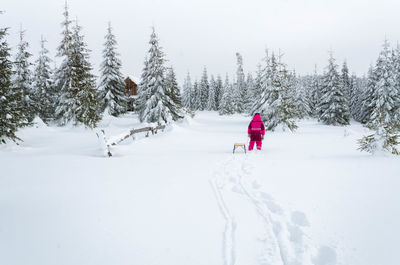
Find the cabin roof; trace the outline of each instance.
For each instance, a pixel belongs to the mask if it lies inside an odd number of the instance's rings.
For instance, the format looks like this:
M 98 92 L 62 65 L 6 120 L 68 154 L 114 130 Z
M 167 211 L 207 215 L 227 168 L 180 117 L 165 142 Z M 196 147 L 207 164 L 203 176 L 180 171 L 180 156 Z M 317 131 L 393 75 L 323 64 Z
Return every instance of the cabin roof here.
M 140 81 L 140 78 L 136 77 L 132 75 L 126 75 L 127 77 L 128 78 L 138 85 L 139 85 Z

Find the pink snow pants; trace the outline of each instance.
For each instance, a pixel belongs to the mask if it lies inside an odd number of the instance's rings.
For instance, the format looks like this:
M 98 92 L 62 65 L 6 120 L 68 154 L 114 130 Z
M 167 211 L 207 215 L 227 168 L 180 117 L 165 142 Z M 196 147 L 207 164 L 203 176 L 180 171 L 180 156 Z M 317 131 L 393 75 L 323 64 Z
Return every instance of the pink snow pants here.
M 253 150 L 254 145 L 256 142 L 256 146 L 258 150 L 261 150 L 262 145 L 262 141 L 250 141 L 249 146 L 249 151 Z

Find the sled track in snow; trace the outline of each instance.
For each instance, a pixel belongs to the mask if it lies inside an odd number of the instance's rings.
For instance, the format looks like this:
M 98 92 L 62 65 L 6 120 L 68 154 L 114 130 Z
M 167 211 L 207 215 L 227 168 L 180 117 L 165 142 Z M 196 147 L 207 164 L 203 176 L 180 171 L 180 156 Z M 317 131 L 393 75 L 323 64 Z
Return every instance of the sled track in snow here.
M 243 175 L 240 174 L 238 183 L 243 192 L 249 201 L 252 203 L 258 214 L 264 221 L 266 225 L 267 226 L 271 227 L 272 223 L 271 221 L 271 217 L 268 211 L 267 211 L 261 207 L 261 202 L 257 200 L 245 186 L 243 183 Z M 279 241 L 279 236 L 273 228 L 272 231 L 279 247 L 279 251 L 281 262 L 285 265 L 287 264 L 283 250 L 282 242 Z M 248 174 L 244 169 L 245 163 L 240 166 L 242 167 L 242 171 L 243 173 Z
M 223 248 L 222 257 L 225 265 L 235 265 L 241 250 L 236 248 L 237 244 L 235 235 L 237 228 L 244 224 L 238 223 L 232 210 L 236 207 L 234 204 L 229 202 L 226 198 L 233 190 L 249 203 L 249 207 L 252 208 L 262 221 L 264 231 L 258 231 L 262 234 L 268 235 L 264 243 L 263 252 L 257 257 L 261 265 L 262 264 L 300 265 L 312 264 L 312 249 L 308 241 L 309 239 L 303 231 L 305 225 L 293 220 L 293 212 L 291 220 L 286 215 L 282 208 L 267 194 L 259 190 L 259 185 L 254 181 L 250 182 L 252 176 L 251 172 L 252 164 L 250 164 L 251 156 L 234 156 L 222 162 L 220 166 L 217 166 L 210 182 L 220 210 L 225 222 L 225 228 L 223 234 Z
M 223 244 L 222 257 L 225 265 L 235 265 L 235 241 L 234 237 L 236 224 L 229 210 L 226 205 L 221 191 L 218 187 L 215 179 L 209 181 L 213 189 L 216 198 L 218 203 L 219 208 L 224 218 L 226 223 L 225 225 L 225 229 L 223 233 Z

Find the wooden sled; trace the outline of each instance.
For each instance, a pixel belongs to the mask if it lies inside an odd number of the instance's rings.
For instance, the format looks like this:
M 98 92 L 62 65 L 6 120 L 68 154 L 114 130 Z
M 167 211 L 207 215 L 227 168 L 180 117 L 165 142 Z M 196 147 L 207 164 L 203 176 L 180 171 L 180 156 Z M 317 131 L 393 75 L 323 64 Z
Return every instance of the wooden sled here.
M 243 143 L 236 143 L 234 144 L 233 153 L 235 153 L 235 151 L 238 147 L 239 149 L 241 146 L 246 154 L 246 145 Z

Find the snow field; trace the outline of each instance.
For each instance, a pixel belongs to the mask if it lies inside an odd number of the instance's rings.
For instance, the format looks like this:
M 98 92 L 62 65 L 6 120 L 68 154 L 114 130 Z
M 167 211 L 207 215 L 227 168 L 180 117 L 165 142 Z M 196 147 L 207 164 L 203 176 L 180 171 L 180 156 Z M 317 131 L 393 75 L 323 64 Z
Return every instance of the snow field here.
M 163 133 L 145 138 L 139 135 L 135 141 L 129 139 L 112 149 L 113 157 L 106 158 L 94 131 L 71 127 L 48 127 L 39 124 L 36 128 L 26 128 L 18 135 L 25 140 L 20 146 L 12 145 L 0 146 L 0 264 L 18 265 L 33 264 L 177 264 L 226 264 L 272 264 L 280 265 L 313 264 L 396 265 L 400 234 L 398 226 L 400 218 L 398 187 L 400 174 L 399 159 L 393 156 L 371 156 L 357 151 L 355 142 L 364 132 L 362 127 L 356 124 L 346 127 L 323 126 L 313 121 L 302 121 L 296 133 L 276 131 L 267 133 L 262 150 L 232 155 L 233 142 L 247 142 L 246 133 L 249 118 L 237 115 L 221 116 L 211 112 L 201 112 L 193 119 L 174 125 Z M 110 139 L 133 128 L 139 128 L 136 117 L 128 115 L 117 119 L 107 118 L 101 125 Z

